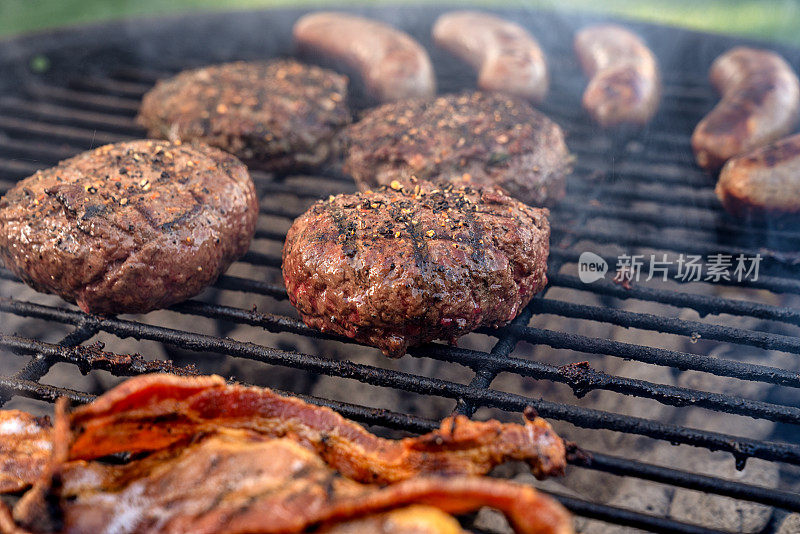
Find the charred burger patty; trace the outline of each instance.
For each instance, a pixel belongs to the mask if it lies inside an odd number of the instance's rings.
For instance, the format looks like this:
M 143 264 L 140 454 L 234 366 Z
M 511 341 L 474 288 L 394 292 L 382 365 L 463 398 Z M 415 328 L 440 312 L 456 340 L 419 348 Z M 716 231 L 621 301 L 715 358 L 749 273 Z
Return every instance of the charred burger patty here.
M 144 96 L 138 122 L 147 128 L 150 136 L 175 140 L 199 140 L 232 153 L 255 167 L 267 170 L 281 171 L 293 168 L 311 168 L 324 162 L 330 156 L 332 139 L 339 128 L 350 122 L 350 113 L 346 103 L 347 78 L 328 70 L 288 60 L 278 60 L 266 63 L 239 62 L 212 66 L 183 72 L 172 78 L 160 82 Z
M 394 179 L 406 184 L 412 176 L 418 179 L 436 181 L 445 180 L 460 186 L 500 186 L 514 198 L 535 206 L 552 205 L 563 196 L 571 159 L 560 127 L 521 99 L 496 93 L 467 92 L 441 96 L 435 99 L 415 99 L 384 105 L 367 112 L 361 120 L 345 128 L 340 136 L 344 152 L 343 170 L 351 175 L 363 188 L 390 184 Z
M 104 146 L 84 153 L 22 180 L 0 200 L 0 257 L 8 268 L 38 291 L 55 293 L 92 313 L 138 313 L 164 307 L 197 294 L 246 251 L 253 236 L 258 209 L 253 183 L 244 165 L 233 156 L 203 144 L 177 145 L 164 141 L 143 140 Z
M 399 358 L 408 347 L 441 338 L 452 340 L 481 326 L 501 326 L 512 319 L 546 283 L 546 265 L 549 249 L 548 210 L 531 208 L 495 189 L 479 189 L 426 182 L 405 188 L 395 181 L 391 187 L 356 194 L 340 195 L 317 203 L 295 221 L 288 233 L 283 252 L 283 275 L 290 300 L 309 326 L 347 336 L 382 349 L 385 354 Z

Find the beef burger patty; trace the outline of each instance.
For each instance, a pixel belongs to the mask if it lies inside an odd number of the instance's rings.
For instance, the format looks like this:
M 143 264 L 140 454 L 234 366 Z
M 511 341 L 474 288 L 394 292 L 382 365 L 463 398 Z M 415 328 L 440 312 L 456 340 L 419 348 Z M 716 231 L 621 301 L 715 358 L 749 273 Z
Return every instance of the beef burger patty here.
M 277 60 L 269 62 L 239 62 L 212 66 L 183 72 L 170 79 L 160 81 L 144 96 L 138 119 L 150 136 L 175 140 L 199 140 L 232 153 L 246 161 L 250 166 L 273 171 L 315 167 L 326 161 L 332 150 L 331 144 L 335 133 L 352 119 L 346 101 L 348 81 L 346 77 L 325 69 L 288 60 Z
M 390 184 L 394 179 L 406 185 L 412 176 L 424 180 L 446 180 L 461 186 L 500 186 L 514 198 L 535 206 L 552 205 L 564 195 L 566 175 L 570 172 L 571 159 L 560 127 L 521 99 L 497 93 L 468 92 L 441 96 L 434 99 L 415 99 L 384 105 L 367 112 L 361 120 L 345 128 L 340 136 L 344 152 L 343 170 L 352 176 L 363 188 Z
M 339 195 L 317 203 L 295 221 L 288 233 L 283 252 L 283 274 L 289 298 L 308 325 L 378 347 L 388 356 L 400 357 L 408 347 L 441 338 L 452 340 L 481 326 L 501 326 L 512 320 L 545 284 L 550 232 L 546 209 L 531 208 L 494 188 L 477 189 L 444 183 L 432 184 L 427 182 L 405 187 L 395 181 L 391 186 L 355 194 Z
M 142 140 L 105 146 L 84 153 L 24 179 L 0 199 L 0 256 L 7 267 L 35 289 L 58 294 L 90 313 L 137 313 L 164 307 L 197 294 L 246 251 L 253 236 L 258 208 L 254 186 L 244 165 L 233 156 L 202 144 L 178 145 L 163 141 Z

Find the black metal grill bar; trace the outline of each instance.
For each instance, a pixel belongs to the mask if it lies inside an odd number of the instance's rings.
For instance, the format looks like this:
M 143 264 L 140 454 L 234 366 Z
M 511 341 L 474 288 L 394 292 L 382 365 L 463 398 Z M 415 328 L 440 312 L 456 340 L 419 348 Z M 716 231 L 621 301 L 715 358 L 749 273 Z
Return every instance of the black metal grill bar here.
M 759 254 L 762 258 L 762 264 L 766 264 L 771 260 L 782 263 L 795 263 L 798 259 L 798 253 L 787 254 L 761 249 L 727 245 L 723 246 L 711 242 L 685 238 L 681 239 L 669 238 L 657 232 L 650 232 L 646 235 L 635 233 L 609 232 L 586 228 L 579 228 L 553 221 L 551 225 L 551 235 L 564 236 L 570 236 L 576 240 L 585 240 L 597 243 L 670 251 L 678 253 L 695 254 L 705 256 L 718 253 L 733 256 L 744 255 L 751 258 Z
M 94 369 L 106 370 L 117 376 L 131 376 L 148 373 L 161 372 L 184 376 L 196 375 L 197 371 L 192 366 L 188 367 L 175 366 L 170 361 L 148 360 L 137 354 L 119 355 L 103 351 L 98 347 L 86 347 L 78 345 L 77 338 L 84 341 L 96 333 L 100 327 L 93 321 L 89 320 L 57 345 L 4 334 L 0 334 L 0 347 L 4 347 L 16 353 L 34 353 L 38 356 L 31 361 L 36 361 L 40 356 L 49 359 L 50 365 L 60 362 L 75 364 L 83 372 L 88 372 Z M 28 374 L 21 372 L 15 375 L 14 378 L 31 381 L 39 381 L 47 370 L 40 374 Z
M 581 175 L 592 176 L 591 175 L 612 173 L 615 179 L 624 179 L 629 180 L 633 183 L 667 185 L 687 187 L 701 189 L 708 189 L 711 178 L 702 172 L 685 165 L 665 165 L 659 166 L 653 165 L 648 169 L 644 164 L 637 166 L 628 161 L 622 163 L 609 165 L 607 161 L 601 158 L 588 158 L 584 157 L 577 160 L 572 167 Z
M 139 100 L 143 94 L 152 88 L 152 84 L 147 84 L 116 80 L 112 78 L 102 77 L 87 76 L 73 80 L 70 86 L 74 88 L 83 89 L 88 89 L 89 91 L 129 97 Z
M 0 110 L 7 114 L 17 114 L 34 115 L 45 118 L 50 121 L 66 122 L 71 123 L 76 122 L 81 123 L 100 124 L 115 131 L 119 131 L 124 134 L 141 132 L 142 128 L 136 124 L 133 118 L 116 114 L 88 111 L 46 102 L 38 102 L 16 97 L 2 97 L 0 101 Z
M 800 325 L 800 310 L 741 300 L 651 288 L 644 286 L 633 286 L 627 289 L 615 283 L 602 280 L 588 284 L 581 282 L 579 278 L 571 275 L 561 274 L 549 274 L 548 279 L 551 286 L 567 288 L 611 296 L 621 299 L 630 299 L 643 300 L 665 304 L 681 308 L 690 308 L 698 312 L 701 317 L 712 314 L 727 314 L 752 317 L 782 322 L 795 325 Z
M 51 368 L 57 361 L 51 352 L 37 352 L 26 364 L 26 365 L 15 374 L 14 378 L 34 382 L 38 382 Z M 97 328 L 87 322 L 80 323 L 58 343 L 58 345 L 54 345 L 56 352 L 74 348 L 91 337 L 97 332 Z M 8 391 L 0 391 L 0 407 L 10 400 L 11 396 Z M 2 334 L 0 334 L 0 339 L 2 339 Z
M 16 177 L 32 174 L 42 167 L 40 165 L 20 160 L 13 160 L 2 158 L 0 158 L 0 167 L 3 173 Z M 9 185 L 13 185 L 14 182 L 9 182 Z
M 0 150 L 5 155 L 18 159 L 22 157 L 31 158 L 33 163 L 54 163 L 62 159 L 73 156 L 82 150 L 77 147 L 66 145 L 62 143 L 54 144 L 31 140 L 20 140 L 7 137 L 0 137 Z M 9 172 L 13 169 L 7 169 L 3 167 L 2 172 Z M 17 175 L 13 177 L 17 179 L 21 176 Z
M 119 135 L 101 131 L 53 124 L 44 122 L 5 116 L 0 116 L 0 129 L 20 135 L 32 135 L 37 137 L 62 139 L 81 143 L 87 146 L 96 146 L 129 140 L 133 137 Z
M 0 376 L 0 392 L 4 395 L 21 395 L 43 401 L 54 402 L 59 398 L 63 397 L 76 402 L 84 404 L 90 402 L 96 398 L 96 396 L 75 390 L 43 384 L 33 381 L 21 379 L 13 377 Z
M 796 372 L 774 367 L 741 362 L 704 355 L 638 345 L 617 341 L 537 328 L 510 325 L 504 328 L 516 330 L 520 338 L 531 343 L 545 345 L 558 349 L 564 349 L 593 354 L 602 354 L 658 365 L 671 367 L 681 370 L 692 370 L 744 380 L 770 383 L 790 387 L 800 387 L 800 375 Z
M 593 451 L 587 451 L 590 458 L 586 460 L 571 460 L 571 464 L 621 476 L 632 476 L 642 479 L 704 492 L 717 494 L 794 511 L 800 511 L 800 494 L 794 492 L 741 483 L 734 481 L 673 469 L 609 455 Z
M 551 494 L 569 510 L 581 516 L 613 523 L 619 525 L 641 529 L 660 534 L 732 534 L 726 532 L 680 522 L 662 517 L 649 515 L 624 509 L 581 500 L 573 497 Z
M 778 350 L 797 354 L 800 353 L 800 338 L 796 337 L 691 321 L 645 313 L 640 313 L 547 299 L 532 301 L 532 306 L 537 313 L 604 322 L 622 326 L 692 337 L 739 344 L 770 350 Z
M 224 275 L 219 277 L 214 287 L 222 289 L 261 294 L 282 300 L 287 298 L 286 291 L 283 285 L 275 284 L 254 280 L 228 275 Z
M 37 99 L 46 101 L 67 103 L 77 107 L 106 110 L 119 114 L 135 115 L 139 110 L 141 102 L 135 99 L 126 99 L 111 95 L 107 95 L 77 91 L 68 88 L 38 83 L 27 85 L 26 91 L 29 95 Z
M 654 225 L 660 228 L 674 228 L 687 229 L 698 232 L 702 231 L 738 235 L 748 234 L 752 237 L 760 236 L 796 240 L 800 239 L 800 233 L 792 231 L 764 230 L 733 223 L 720 219 L 718 215 L 696 210 L 689 213 L 686 206 L 681 206 L 680 213 L 666 211 L 663 207 L 657 212 L 649 212 L 633 211 L 628 207 L 616 207 L 605 205 L 590 205 L 585 203 L 568 200 L 562 200 L 557 209 L 584 213 L 590 217 L 605 218 Z
M 750 456 L 766 459 L 800 464 L 800 446 L 749 439 L 677 426 L 644 419 L 530 398 L 498 391 L 473 388 L 459 384 L 346 362 L 334 362 L 314 356 L 273 349 L 236 341 L 111 318 L 96 318 L 102 330 L 123 337 L 145 338 L 204 352 L 218 352 L 357 380 L 375 385 L 394 387 L 418 393 L 464 399 L 483 406 L 493 406 L 512 411 L 521 411 L 530 404 L 544 416 L 565 421 L 588 428 L 600 428 L 648 436 L 653 438 L 730 452 L 740 459 Z M 74 324 L 86 317 L 83 313 L 0 298 L 0 310 L 28 316 Z
M 568 196 L 577 195 L 587 196 L 592 195 L 604 201 L 637 201 L 655 205 L 671 205 L 682 204 L 690 207 L 721 214 L 724 210 L 718 203 L 717 197 L 711 190 L 701 189 L 686 191 L 682 191 L 677 187 L 660 187 L 660 184 L 653 184 L 650 189 L 630 188 L 632 181 L 626 180 L 593 181 L 587 177 L 580 181 L 568 179 L 567 184 Z

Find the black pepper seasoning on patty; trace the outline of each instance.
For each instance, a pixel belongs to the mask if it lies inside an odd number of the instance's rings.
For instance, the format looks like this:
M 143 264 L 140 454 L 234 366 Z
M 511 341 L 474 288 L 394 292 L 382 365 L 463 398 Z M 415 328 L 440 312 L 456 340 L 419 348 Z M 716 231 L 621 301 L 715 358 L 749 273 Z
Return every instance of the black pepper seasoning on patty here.
M 142 140 L 103 146 L 79 155 L 21 181 L 0 200 L 0 258 L 9 269 L 38 291 L 54 293 L 92 313 L 140 313 L 171 305 L 199 293 L 246 251 L 254 232 L 258 209 L 254 185 L 244 165 L 234 156 L 203 144 L 175 144 L 165 141 Z
M 444 180 L 460 186 L 500 186 L 514 198 L 535 206 L 551 206 L 564 195 L 566 176 L 570 171 L 572 158 L 567 149 L 561 127 L 520 99 L 497 93 L 466 92 L 441 96 L 434 99 L 414 99 L 381 106 L 367 112 L 361 120 L 345 128 L 340 136 L 344 155 L 344 171 L 352 175 L 363 189 L 396 181 L 407 185 L 412 177 L 422 180 L 439 181 Z
M 170 79 L 160 81 L 144 96 L 138 119 L 152 137 L 186 141 L 199 140 L 227 151 L 246 161 L 251 167 L 274 171 L 315 167 L 326 161 L 333 151 L 332 143 L 335 133 L 352 119 L 346 101 L 348 81 L 346 77 L 325 69 L 288 60 L 276 60 L 269 62 L 239 62 L 212 66 L 183 72 Z
M 437 339 L 452 340 L 481 326 L 501 326 L 512 320 L 545 284 L 549 243 L 548 210 L 528 207 L 495 188 L 458 187 L 448 183 L 393 183 L 386 187 L 355 194 L 335 196 L 317 203 L 293 223 L 283 249 L 283 274 L 289 298 L 308 325 L 349 337 L 382 349 L 388 356 L 401 357 L 409 347 Z

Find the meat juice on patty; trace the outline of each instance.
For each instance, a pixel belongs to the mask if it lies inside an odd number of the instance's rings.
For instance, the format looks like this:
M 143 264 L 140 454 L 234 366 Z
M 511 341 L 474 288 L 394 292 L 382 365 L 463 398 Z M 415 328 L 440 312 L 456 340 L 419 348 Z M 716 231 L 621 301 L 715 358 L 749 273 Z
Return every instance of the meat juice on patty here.
M 493 188 L 459 187 L 449 183 L 421 183 L 406 186 L 394 181 L 391 186 L 354 194 L 339 195 L 316 203 L 290 227 L 283 250 L 283 274 L 289 298 L 307 324 L 380 348 L 387 356 L 400 357 L 408 347 L 439 339 L 453 340 L 481 326 L 501 326 L 512 320 L 537 292 L 545 286 L 550 234 L 547 209 L 532 208 Z

